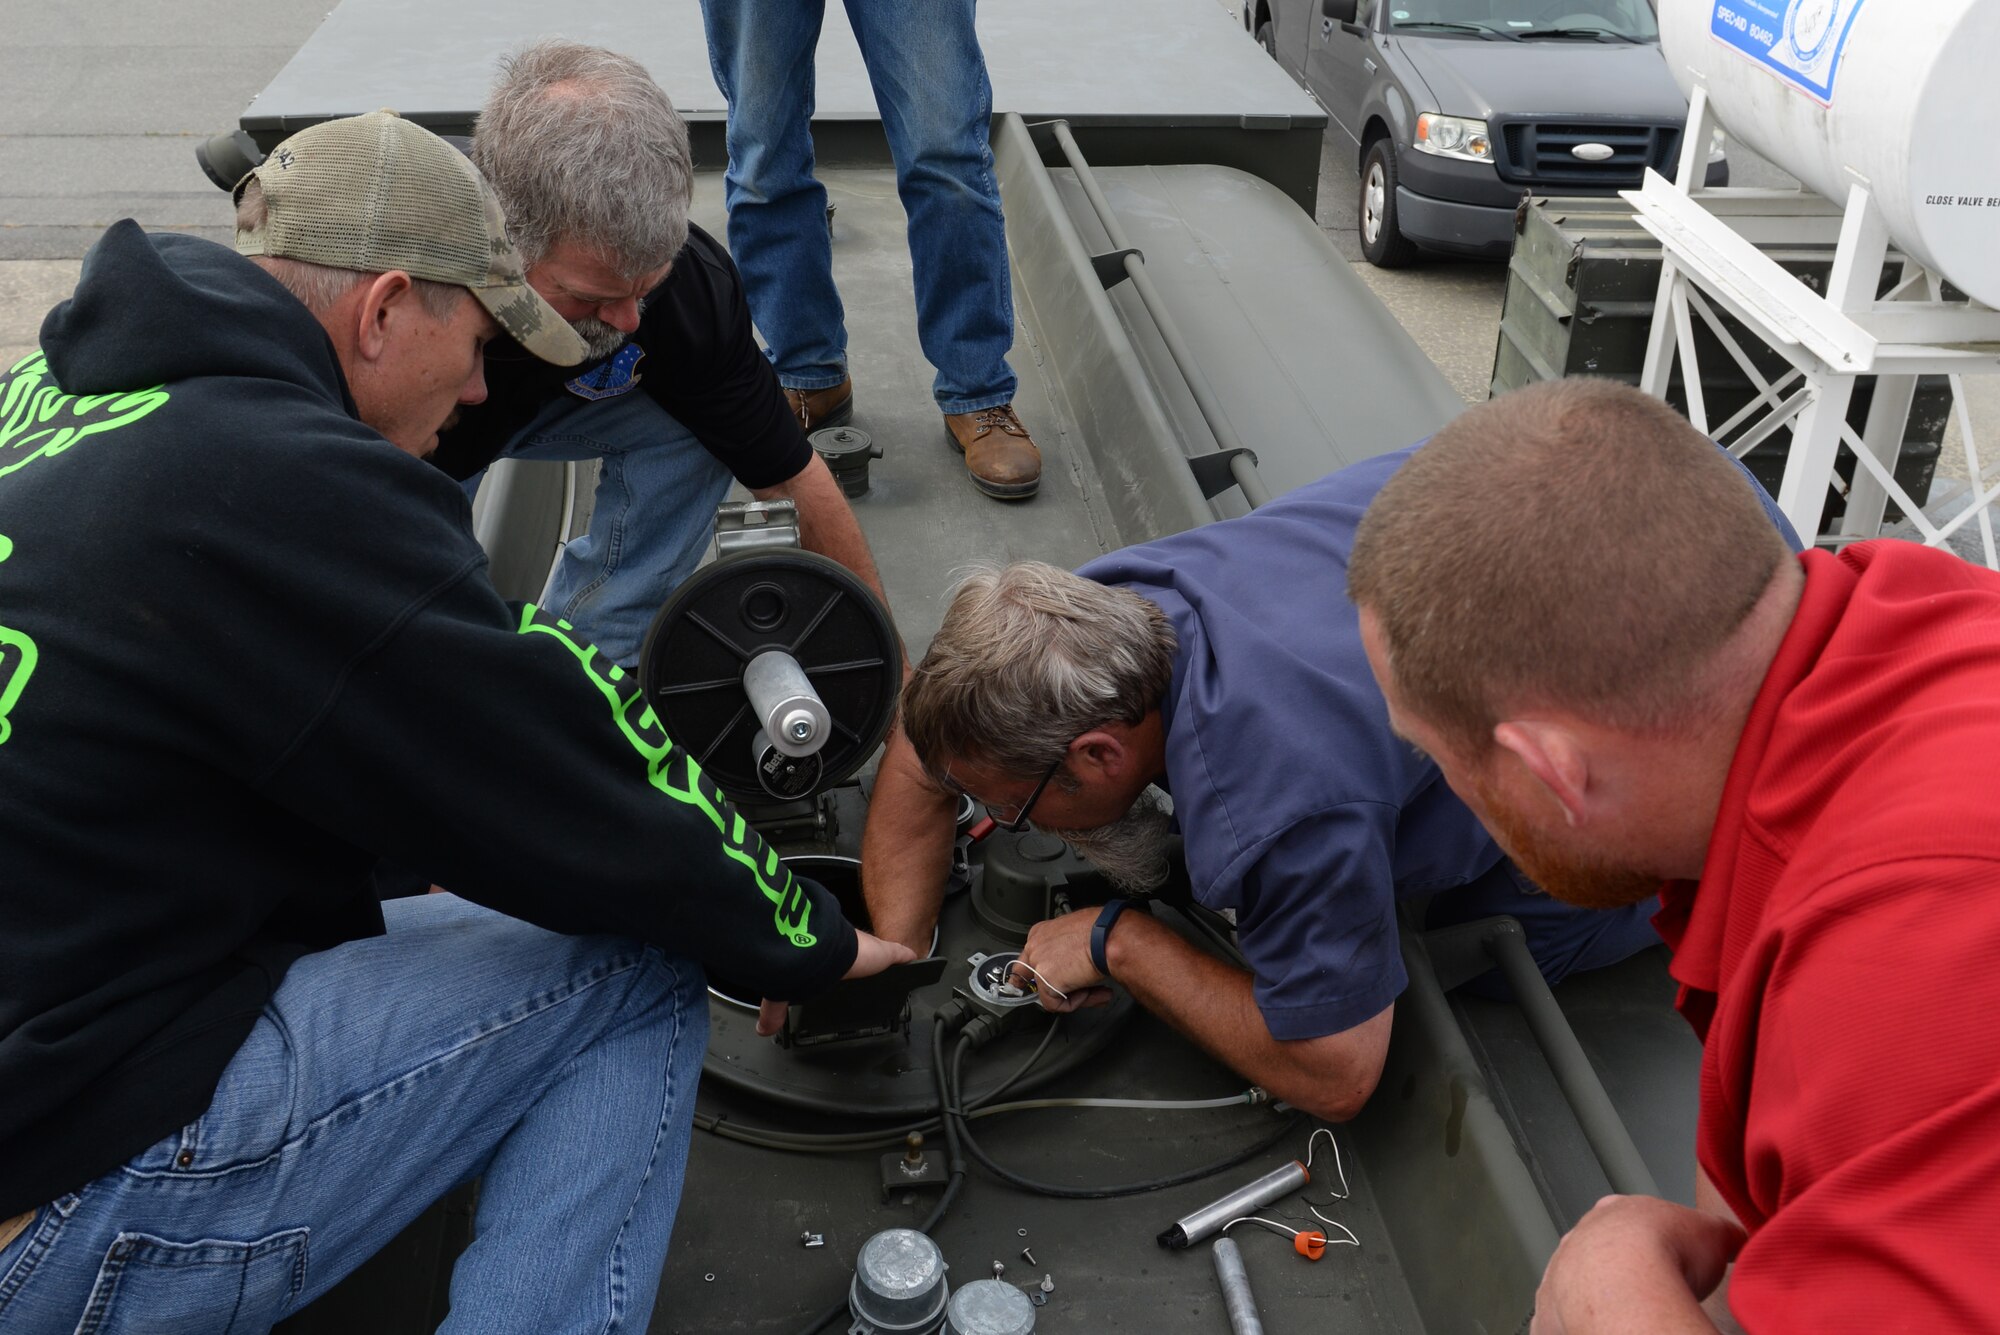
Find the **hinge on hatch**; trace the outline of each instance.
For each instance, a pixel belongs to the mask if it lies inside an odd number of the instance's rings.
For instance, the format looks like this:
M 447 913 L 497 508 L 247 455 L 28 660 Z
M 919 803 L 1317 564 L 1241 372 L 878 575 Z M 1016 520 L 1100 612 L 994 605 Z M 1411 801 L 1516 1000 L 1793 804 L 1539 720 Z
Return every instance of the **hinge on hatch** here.
M 798 548 L 800 544 L 796 502 L 789 498 L 766 501 L 727 502 L 718 507 L 715 534 L 718 556 L 725 557 L 739 552 L 783 548 Z

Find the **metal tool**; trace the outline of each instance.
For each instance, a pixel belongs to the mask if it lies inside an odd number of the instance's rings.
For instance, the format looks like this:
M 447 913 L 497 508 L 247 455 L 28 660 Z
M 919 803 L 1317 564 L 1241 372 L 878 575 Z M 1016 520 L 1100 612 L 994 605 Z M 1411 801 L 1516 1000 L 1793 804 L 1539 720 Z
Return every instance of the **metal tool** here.
M 1232 1335 L 1263 1335 L 1264 1327 L 1259 1316 L 1239 1247 L 1233 1240 L 1225 1237 L 1216 1239 L 1213 1249 L 1213 1262 L 1224 1299 Z
M 1230 1221 L 1247 1215 L 1309 1184 L 1310 1174 L 1304 1162 L 1293 1161 L 1184 1216 L 1157 1237 L 1158 1245 L 1171 1249 L 1184 1249 L 1218 1232 Z

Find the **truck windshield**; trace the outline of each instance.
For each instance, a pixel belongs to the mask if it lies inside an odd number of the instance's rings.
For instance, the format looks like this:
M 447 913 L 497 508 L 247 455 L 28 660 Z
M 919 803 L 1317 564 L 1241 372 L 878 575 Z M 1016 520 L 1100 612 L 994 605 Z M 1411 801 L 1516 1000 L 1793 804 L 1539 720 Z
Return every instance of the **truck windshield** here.
M 1570 35 L 1579 40 L 1657 41 L 1659 30 L 1649 0 L 1404 0 L 1388 7 L 1392 29 L 1444 36 L 1562 38 Z

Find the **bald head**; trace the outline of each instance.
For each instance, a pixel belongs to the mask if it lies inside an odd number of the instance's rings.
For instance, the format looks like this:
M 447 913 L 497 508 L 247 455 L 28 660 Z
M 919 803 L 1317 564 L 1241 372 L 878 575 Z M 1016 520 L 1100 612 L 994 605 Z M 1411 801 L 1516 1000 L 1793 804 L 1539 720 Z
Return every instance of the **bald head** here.
M 1495 724 L 1524 709 L 1557 708 L 1610 726 L 1667 733 L 1704 724 L 1719 656 L 1791 554 L 1747 479 L 1709 440 L 1661 401 L 1614 382 L 1578 379 L 1536 385 L 1471 408 L 1418 450 L 1380 493 L 1358 530 L 1349 571 L 1349 596 L 1375 623 L 1401 703 L 1474 756 L 1489 748 Z

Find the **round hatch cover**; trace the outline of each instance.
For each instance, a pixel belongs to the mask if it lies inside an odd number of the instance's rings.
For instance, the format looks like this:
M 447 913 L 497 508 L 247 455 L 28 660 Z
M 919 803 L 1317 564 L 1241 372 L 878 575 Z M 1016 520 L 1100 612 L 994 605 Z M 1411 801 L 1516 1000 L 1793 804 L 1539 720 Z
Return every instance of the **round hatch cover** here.
M 817 770 L 803 786 L 795 778 L 783 795 L 806 798 L 847 778 L 863 765 L 888 732 L 901 682 L 901 651 L 891 618 L 874 593 L 846 568 L 813 552 L 787 549 L 744 553 L 713 562 L 682 583 L 656 616 L 641 649 L 640 680 L 647 699 L 667 732 L 735 802 L 767 805 L 778 795 L 760 774 L 768 749 L 759 739 L 761 725 L 744 686 L 744 671 L 759 654 L 776 649 L 794 658 L 831 718 L 830 735 L 813 758 Z

